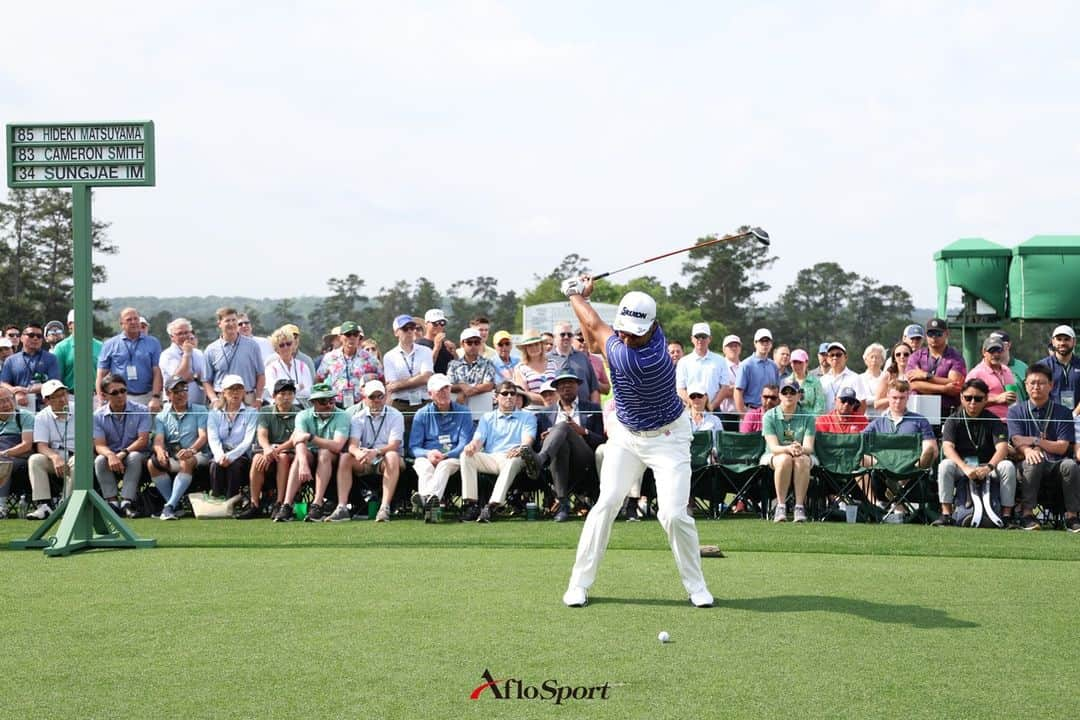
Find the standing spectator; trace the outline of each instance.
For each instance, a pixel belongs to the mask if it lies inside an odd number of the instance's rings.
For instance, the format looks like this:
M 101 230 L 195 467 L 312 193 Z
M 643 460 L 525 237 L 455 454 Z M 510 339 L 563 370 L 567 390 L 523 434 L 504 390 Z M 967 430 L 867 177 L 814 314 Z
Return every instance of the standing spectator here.
M 487 343 L 490 331 L 490 320 L 485 316 L 477 316 L 470 320 L 469 327 L 474 329 L 478 332 L 482 342 L 481 349 L 481 353 L 484 358 L 490 360 L 494 358 L 496 354 L 496 350 Z M 464 349 L 460 345 L 455 352 L 458 358 L 463 357 Z
M 1027 401 L 1027 397 L 1024 383 L 1028 366 L 1025 362 L 1013 355 L 1011 351 L 1011 342 L 1009 334 L 1005 331 L 1000 329 L 992 332 L 991 335 L 996 337 L 1002 341 L 1003 345 L 1003 350 L 1001 359 L 1001 363 L 1008 368 L 1013 374 L 1015 380 L 1017 396 L 1019 401 Z
M 128 394 L 126 377 L 118 374 L 108 374 L 101 381 L 102 394 L 107 401 L 94 412 L 93 440 L 97 456 L 94 460 L 95 475 L 103 497 L 123 516 L 131 518 L 136 516 L 134 504 L 138 491 L 138 486 L 148 453 L 151 416 L 146 406 L 132 401 Z M 118 475 L 122 475 L 121 502 L 117 507 Z M 137 329 L 137 313 L 131 326 Z
M 922 325 L 916 324 L 910 324 L 905 327 L 901 340 L 910 346 L 913 352 L 920 349 L 923 346 L 926 333 Z
M 447 318 L 441 309 L 435 308 L 427 310 L 424 317 L 424 334 L 416 336 L 415 343 L 433 350 L 433 372 L 446 373 L 450 361 L 457 357 L 456 351 L 457 349 L 453 342 L 447 339 L 446 334 Z
M 673 363 L 677 365 L 678 361 L 685 355 L 685 350 L 682 342 L 678 340 L 672 340 L 668 343 L 667 350 L 668 354 L 671 358 Z
M 693 325 L 691 340 L 693 344 L 693 351 L 683 356 L 676 365 L 676 390 L 682 400 L 689 406 L 689 386 L 699 385 L 706 388 L 707 402 L 710 408 L 718 408 L 723 401 L 733 396 L 734 377 L 730 373 L 728 364 L 722 356 L 710 350 L 711 332 L 708 323 L 701 322 Z
M 961 385 L 967 373 L 966 365 L 962 355 L 955 349 L 948 345 L 949 335 L 947 322 L 940 318 L 933 318 L 927 323 L 926 338 L 926 346 L 914 351 L 908 362 L 907 376 L 912 390 L 921 394 L 940 395 L 942 400 L 941 417 L 947 417 L 958 405 Z
M 45 338 L 45 348 L 54 353 L 56 345 L 60 343 L 64 338 L 64 325 L 59 321 L 54 320 L 48 322 L 45 326 L 44 330 Z
M 418 328 L 411 316 L 402 314 L 396 317 L 393 322 L 394 333 L 398 340 L 398 345 L 386 352 L 383 360 L 384 364 L 386 392 L 390 399 L 392 406 L 402 412 L 405 420 L 405 434 L 409 434 L 415 413 L 431 400 L 427 388 L 427 381 L 434 375 L 432 349 L 422 346 L 416 345 L 414 340 Z
M 491 361 L 495 371 L 495 382 L 513 381 L 514 373 L 514 368 L 520 360 L 520 355 L 514 352 L 512 336 L 507 331 L 501 330 L 495 333 L 494 340 L 497 357 Z
M 209 403 L 220 408 L 222 403 L 218 395 L 223 389 L 222 382 L 225 377 L 239 376 L 244 384 L 244 402 L 256 409 L 261 406 L 265 379 L 264 365 L 262 352 L 255 340 L 240 333 L 238 313 L 232 307 L 219 308 L 216 314 L 221 336 L 207 347 L 204 354 L 207 368 L 207 375 L 203 380 L 203 386 Z
M 159 366 L 163 378 L 179 377 L 186 381 L 188 390 L 187 399 L 188 403 L 202 406 L 206 406 L 206 397 L 202 382 L 207 374 L 204 352 L 198 348 L 190 321 L 182 317 L 178 317 L 169 322 L 166 328 L 172 342 L 160 355 Z
M 820 379 L 829 372 L 830 366 L 828 355 L 829 342 L 824 342 L 819 345 L 818 354 L 818 359 L 819 365 L 811 371 L 811 375 Z
M 1006 419 L 1008 407 L 1017 401 L 1017 393 L 1006 389 L 1007 386 L 1015 386 L 1016 381 L 1011 372 L 1001 361 L 1004 350 L 1003 342 L 993 334 L 983 342 L 982 353 L 983 359 L 967 375 L 966 380 L 981 379 L 986 386 L 986 402 L 985 409 L 1000 419 Z
M 585 344 L 583 335 L 580 329 L 575 329 L 574 349 L 585 354 L 589 358 L 596 376 L 598 390 L 601 396 L 608 395 L 611 391 L 611 386 L 605 366 L 604 360 L 602 354 L 594 353 L 590 352 Z
M 264 363 L 268 360 L 273 353 L 273 348 L 267 337 L 254 336 L 253 326 L 248 314 L 244 312 L 237 313 L 237 324 L 240 334 L 256 342 L 259 348 Z
M 781 381 L 792 374 L 791 359 L 791 348 L 787 345 L 782 344 L 774 347 L 773 354 L 773 360 L 776 364 L 778 368 Z
M 879 388 L 874 403 L 874 407 L 879 413 L 889 406 L 887 396 L 889 383 L 897 379 L 906 379 L 909 360 L 913 352 L 912 347 L 905 342 L 901 342 L 891 348 L 885 371 L 887 379 Z
M 550 370 L 549 364 L 543 349 L 542 337 L 532 330 L 525 331 L 525 336 L 518 343 L 518 347 L 522 354 L 522 360 L 515 367 L 513 382 L 526 391 L 526 399 L 534 406 L 540 406 L 544 404 L 540 391 L 541 385 L 546 381 L 552 380 L 554 376 Z
M 1074 329 L 1068 325 L 1060 325 L 1054 329 L 1051 338 L 1052 353 L 1040 362 L 1051 370 L 1053 382 L 1049 397 L 1053 402 L 1063 406 L 1075 416 L 1080 414 L 1080 404 L 1076 401 L 1080 400 L 1080 359 L 1074 353 L 1076 342 Z
M 378 359 L 360 347 L 360 342 L 363 336 L 363 329 L 354 321 L 343 321 L 339 327 L 341 343 L 339 347 L 324 355 L 315 378 L 316 382 L 328 384 L 335 392 L 336 403 L 347 409 L 360 402 L 362 398 L 362 389 L 365 383 L 382 378 L 383 368 Z
M 159 517 L 163 520 L 177 520 L 175 512 L 184 494 L 190 485 L 196 468 L 208 466 L 209 457 L 205 451 L 207 444 L 207 408 L 203 405 L 188 404 L 188 382 L 180 376 L 172 376 L 165 381 L 169 402 L 168 406 L 158 413 L 154 421 L 153 451 L 147 465 L 153 483 L 165 502 Z
M 4 335 L 12 344 L 13 352 L 18 352 L 20 349 L 20 341 L 21 331 L 18 325 L 9 324 L 4 327 Z
M 773 521 L 777 523 L 786 521 L 786 499 L 789 488 L 794 486 L 795 504 L 792 521 L 799 523 L 808 521 L 805 504 L 813 461 L 815 428 L 813 416 L 798 412 L 799 387 L 797 381 L 790 377 L 780 385 L 781 405 L 768 411 L 763 418 L 763 434 L 765 439 L 769 466 L 773 469 L 776 503 Z
M 308 406 L 311 389 L 314 384 L 314 378 L 309 367 L 296 356 L 299 349 L 297 339 L 283 327 L 274 331 L 269 338 L 274 354 L 266 361 L 265 370 L 267 391 L 264 398 L 269 402 L 274 401 L 271 391 L 280 380 L 289 380 L 295 389 L 294 400 L 302 408 Z
M 1028 403 L 1018 403 L 1009 408 L 1007 415 L 1011 445 L 1024 455 L 1018 479 L 1023 506 L 1023 514 L 1018 526 L 1024 530 L 1038 530 L 1042 527 L 1034 515 L 1034 510 L 1038 503 L 1039 491 L 1044 481 L 1050 478 L 1060 483 L 1065 506 L 1066 529 L 1074 534 L 1080 531 L 1080 467 L 1069 451 L 1075 440 L 1074 424 L 1069 410 L 1051 399 L 1054 370 L 1040 362 L 1029 367 L 1025 383 L 1029 398 Z
M 312 357 L 303 352 L 301 348 L 301 335 L 299 327 L 297 325 L 289 323 L 282 326 L 282 330 L 289 334 L 293 338 L 294 344 L 294 357 L 308 366 L 312 378 L 316 376 L 317 366 Z M 271 385 L 268 381 L 266 384 Z
M 120 319 L 122 332 L 106 341 L 103 345 L 99 356 L 96 386 L 103 402 L 108 400 L 102 393 L 105 378 L 111 374 L 123 377 L 127 384 L 126 391 L 131 395 L 128 399 L 132 402 L 147 406 L 150 413 L 157 413 L 161 408 L 163 378 L 159 365 L 162 350 L 159 342 L 155 337 L 143 334 L 138 311 L 134 308 L 129 307 L 121 310 Z
M 22 349 L 6 359 L 0 372 L 0 385 L 13 393 L 17 405 L 25 408 L 33 415 L 36 411 L 40 391 L 43 383 L 50 379 L 59 379 L 60 375 L 58 362 L 52 353 L 42 348 L 44 334 L 39 324 L 31 322 L 26 324 L 22 334 Z
M 722 351 L 728 367 L 729 374 L 733 381 L 738 376 L 738 372 L 741 365 L 741 356 L 742 344 L 740 338 L 736 335 L 730 334 L 724 337 Z M 732 432 L 738 432 L 740 417 L 735 406 L 733 386 L 732 397 L 723 400 L 717 408 L 727 431 Z
M 792 375 L 800 385 L 802 411 L 816 416 L 825 412 L 825 395 L 819 378 L 808 371 L 809 356 L 806 350 L 798 348 L 791 353 Z
M 554 377 L 565 371 L 569 371 L 582 380 L 579 389 L 579 400 L 599 404 L 600 394 L 596 376 L 592 364 L 587 355 L 573 348 L 573 339 L 575 335 L 572 326 L 569 322 L 559 322 L 554 325 L 555 345 L 547 355 L 548 365 L 548 374 Z
M 14 395 L 8 387 L 0 387 L 0 520 L 7 517 L 7 504 L 9 493 L 16 479 L 26 481 L 28 477 L 28 460 L 34 451 L 35 416 L 23 408 L 18 408 Z
M 874 415 L 878 414 L 874 408 L 874 401 L 878 394 L 879 389 L 887 382 L 889 375 L 884 371 L 885 363 L 885 348 L 879 343 L 872 343 L 865 348 L 862 358 L 867 369 L 860 375 L 868 394 L 865 407 L 867 414 Z
M 848 354 L 844 345 L 839 342 L 830 342 L 828 348 L 829 371 L 821 379 L 821 383 L 825 396 L 825 407 L 834 407 L 838 392 L 844 388 L 852 388 L 860 402 L 860 413 L 872 399 L 860 375 L 847 367 Z
M 77 380 L 75 376 L 75 310 L 69 310 L 67 317 L 67 323 L 68 335 L 58 343 L 53 351 L 58 363 L 60 374 L 60 379 L 68 390 L 74 394 Z M 103 343 L 95 338 L 91 338 L 93 368 L 97 367 Z M 85 378 L 85 382 L 93 382 L 93 376 Z
M 755 334 L 755 354 L 741 363 L 735 382 L 734 399 L 737 412 L 742 416 L 749 408 L 761 406 L 761 392 L 766 384 L 779 385 L 779 369 L 770 357 L 773 339 L 770 330 L 760 327 Z
M 0 339 L 0 368 L 3 364 L 7 359 L 7 358 L 14 354 L 12 341 L 5 336 L 1 336 Z
M 451 392 L 455 394 L 459 403 L 470 408 L 474 421 L 478 421 L 483 415 L 491 411 L 493 404 L 493 393 L 495 386 L 495 370 L 490 361 L 481 356 L 483 341 L 478 330 L 474 326 L 463 329 L 460 336 L 461 348 L 464 354 L 450 363 L 447 375 L 452 383 Z
M 207 420 L 207 431 L 212 459 L 210 465 L 211 495 L 220 498 L 232 498 L 238 495 L 249 475 L 251 451 L 257 425 L 258 413 L 256 409 L 244 403 L 246 383 L 239 375 L 228 375 L 221 379 L 221 393 L 223 401 L 221 407 L 212 409 Z

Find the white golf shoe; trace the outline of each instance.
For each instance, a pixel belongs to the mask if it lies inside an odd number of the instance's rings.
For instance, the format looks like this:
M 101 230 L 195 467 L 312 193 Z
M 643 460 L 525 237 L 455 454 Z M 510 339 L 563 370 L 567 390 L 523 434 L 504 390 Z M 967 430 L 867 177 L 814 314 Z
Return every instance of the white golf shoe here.
M 572 586 L 564 593 L 563 600 L 564 604 L 568 607 L 584 607 L 588 602 L 586 589 L 578 586 Z

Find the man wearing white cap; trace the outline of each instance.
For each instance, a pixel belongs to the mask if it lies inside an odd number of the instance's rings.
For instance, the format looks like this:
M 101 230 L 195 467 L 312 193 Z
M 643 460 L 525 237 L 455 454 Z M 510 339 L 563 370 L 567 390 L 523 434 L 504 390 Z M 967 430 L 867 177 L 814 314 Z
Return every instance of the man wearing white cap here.
M 825 408 L 833 408 L 842 389 L 850 388 L 854 391 L 859 403 L 858 412 L 864 412 L 871 397 L 863 377 L 847 367 L 848 354 L 844 345 L 836 340 L 828 344 L 827 353 L 829 361 L 829 370 L 821 378 L 821 385 L 825 395 Z
M 452 401 L 451 382 L 444 374 L 436 373 L 428 378 L 426 388 L 432 401 L 417 412 L 408 435 L 409 452 L 415 460 L 414 468 L 418 478 L 418 497 L 414 497 L 414 504 L 422 507 L 426 521 L 432 521 L 431 513 L 441 499 L 450 476 L 459 470 L 461 453 L 474 434 L 471 414 L 468 408 Z M 474 521 L 479 517 L 479 510 L 474 502 L 464 508 L 463 520 Z
M 1050 368 L 1053 374 L 1053 384 L 1050 393 L 1051 401 L 1064 406 L 1076 417 L 1080 412 L 1080 360 L 1074 353 L 1076 342 L 1074 329 L 1068 325 L 1059 325 L 1053 331 L 1051 337 L 1052 353 L 1040 362 Z
M 722 343 L 722 351 L 732 382 L 737 376 L 741 361 L 742 342 L 738 335 L 730 334 L 724 337 Z M 719 412 L 727 430 L 731 432 L 738 432 L 740 418 L 735 405 L 733 387 L 732 396 L 722 401 L 714 410 Z
M 709 325 L 703 321 L 693 325 L 691 333 L 693 351 L 683 356 L 678 362 L 676 368 L 676 389 L 685 404 L 689 404 L 688 387 L 694 385 L 704 386 L 709 408 L 719 408 L 721 402 L 733 396 L 734 379 L 730 372 L 725 358 L 710 350 L 711 334 Z
M 482 415 L 492 410 L 494 397 L 495 377 L 495 368 L 489 360 L 481 355 L 484 340 L 476 327 L 467 327 L 460 333 L 461 349 L 465 352 L 462 356 L 451 361 L 446 374 L 452 382 L 451 392 L 456 394 L 458 402 L 469 407 L 473 414 L 473 420 L 478 421 Z
M 737 412 L 741 414 L 746 412 L 748 407 L 761 407 L 761 393 L 766 384 L 779 385 L 779 368 L 770 356 L 773 342 L 771 332 L 765 328 L 759 328 L 754 335 L 755 353 L 741 364 L 735 381 L 734 400 Z
M 621 300 L 613 327 L 606 324 L 587 301 L 594 288 L 591 276 L 564 280 L 562 288 L 579 320 L 587 345 L 593 350 L 602 349 L 610 366 L 617 411 L 609 424 L 598 499 L 587 516 L 578 545 L 576 558 L 563 602 L 570 607 L 583 607 L 609 540 L 611 527 L 634 480 L 648 467 L 654 471 L 658 508 L 657 517 L 668 538 L 685 589 L 694 607 L 709 607 L 714 603 L 702 573 L 696 524 L 687 510 L 690 494 L 690 445 L 692 434 L 689 414 L 675 390 L 675 369 L 666 352 L 666 337 L 656 321 L 656 302 L 644 292 L 629 292 Z
M 58 380 L 50 380 L 43 384 L 42 393 L 46 406 L 34 416 L 34 441 L 36 453 L 29 457 L 28 469 L 32 501 L 37 507 L 26 516 L 31 519 L 44 520 L 52 513 L 50 476 L 63 480 L 65 497 L 71 494 L 75 454 L 75 423 L 68 395 L 68 388 Z
M 384 384 L 376 379 L 366 383 L 363 389 L 364 399 L 361 405 L 354 406 L 351 410 L 350 434 L 346 451 L 340 456 L 337 479 L 339 495 L 349 496 L 353 482 L 353 476 L 382 476 L 381 504 L 376 516 L 376 522 L 387 522 L 390 518 L 390 506 L 396 490 L 402 462 L 401 451 L 404 441 L 404 419 L 400 411 L 386 404 L 386 392 Z
M 415 344 L 430 348 L 433 352 L 433 372 L 440 373 L 446 373 L 450 361 L 457 357 L 456 352 L 456 345 L 446 337 L 447 319 L 442 309 L 434 308 L 426 311 L 424 318 L 424 334 L 416 337 Z

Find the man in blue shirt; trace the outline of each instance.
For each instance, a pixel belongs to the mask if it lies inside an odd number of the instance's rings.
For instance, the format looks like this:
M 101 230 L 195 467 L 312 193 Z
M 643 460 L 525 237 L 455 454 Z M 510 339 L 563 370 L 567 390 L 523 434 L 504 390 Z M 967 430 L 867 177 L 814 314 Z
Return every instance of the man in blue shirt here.
M 530 477 L 535 478 L 539 472 L 530 446 L 536 436 L 537 423 L 535 414 L 517 408 L 518 387 L 511 381 L 504 381 L 498 385 L 496 393 L 497 408 L 481 416 L 477 429 L 471 441 L 464 447 L 461 458 L 462 494 L 463 500 L 476 502 L 478 498 L 478 472 L 497 473 L 498 477 L 489 501 L 480 511 L 477 521 L 486 524 L 492 520 L 493 511 L 505 503 L 507 494 L 514 479 L 522 468 L 526 468 Z
M 115 505 L 118 493 L 117 475 L 122 475 L 122 502 L 117 509 L 123 515 L 130 518 L 136 515 L 134 504 L 142 471 L 146 461 L 151 419 L 146 406 L 133 402 L 128 398 L 127 381 L 123 375 L 112 374 L 106 376 L 101 384 L 103 395 L 108 401 L 95 411 L 93 419 L 93 439 L 97 456 L 94 460 L 95 475 L 104 499 Z
M 1074 353 L 1076 342 L 1074 329 L 1068 325 L 1060 325 L 1054 329 L 1051 338 L 1052 354 L 1042 360 L 1040 363 L 1051 370 L 1053 384 L 1049 396 L 1051 401 L 1062 406 L 1075 416 L 1080 412 L 1080 360 Z
M 157 338 L 142 333 L 138 310 L 129 307 L 122 311 L 120 317 L 122 332 L 106 341 L 102 346 L 98 361 L 96 388 L 103 401 L 109 401 L 103 393 L 106 376 L 117 375 L 125 379 L 131 401 L 148 407 L 151 414 L 161 410 L 162 376 L 159 366 L 161 347 Z
M 656 320 L 656 302 L 645 293 L 634 291 L 626 294 L 620 302 L 613 328 L 604 322 L 587 300 L 595 287 L 591 276 L 565 280 L 562 287 L 578 319 L 588 347 L 593 351 L 602 349 L 610 365 L 616 412 L 609 425 L 598 499 L 586 518 L 564 602 L 569 608 L 587 605 L 587 591 L 593 583 L 608 542 L 611 529 L 632 484 L 647 467 L 653 470 L 656 485 L 657 517 L 667 536 L 685 589 L 694 607 L 711 607 L 714 601 L 703 578 L 696 524 L 687 510 L 690 494 L 690 446 L 692 435 L 690 419 L 675 387 L 675 367 L 667 353 L 667 340 Z
M 25 325 L 22 335 L 22 350 L 6 358 L 0 371 L 0 386 L 5 387 L 15 394 L 16 405 L 27 408 L 32 414 L 36 410 L 42 384 L 50 379 L 60 379 L 59 365 L 55 356 L 47 350 L 42 349 L 44 335 L 42 327 L 36 323 L 32 322 Z
M 177 520 L 175 512 L 181 499 L 192 481 L 196 468 L 208 466 L 210 459 L 205 450 L 208 441 L 207 428 L 207 408 L 199 404 L 188 404 L 188 381 L 179 376 L 172 376 L 165 381 L 169 404 L 158 413 L 154 421 L 153 453 L 148 463 L 151 480 L 165 501 L 160 520 Z
M 755 354 L 741 362 L 735 382 L 734 399 L 737 412 L 742 416 L 748 408 L 761 406 L 761 393 L 765 386 L 770 384 L 779 386 L 779 368 L 770 356 L 773 342 L 770 330 L 760 327 L 755 334 Z
M 261 349 L 255 340 L 240 334 L 237 310 L 225 306 L 216 312 L 221 337 L 209 345 L 204 352 L 207 376 L 202 381 L 208 404 L 218 406 L 224 377 L 237 374 L 244 382 L 244 402 L 257 410 L 261 405 L 265 381 L 264 366 Z
M 451 398 L 451 382 L 445 374 L 435 372 L 427 379 L 426 388 L 433 401 L 416 412 L 409 434 L 409 451 L 414 459 L 414 469 L 418 477 L 418 492 L 426 520 L 431 520 L 431 512 L 441 499 L 451 475 L 459 470 L 461 453 L 473 434 L 471 413 L 467 407 L 453 402 Z M 469 521 L 478 519 L 479 511 L 477 504 L 466 502 L 463 509 L 463 520 Z
M 1039 530 L 1041 526 L 1033 515 L 1042 482 L 1050 479 L 1061 484 L 1065 507 L 1066 528 L 1073 533 L 1080 533 L 1080 467 L 1069 451 L 1075 439 L 1073 418 L 1069 410 L 1051 399 L 1054 371 L 1041 362 L 1028 367 L 1025 384 L 1029 400 L 1012 405 L 1007 412 L 1008 432 L 1012 446 L 1023 454 L 1024 459 L 1020 466 L 1019 486 L 1023 505 L 1023 515 L 1019 522 L 1020 529 Z

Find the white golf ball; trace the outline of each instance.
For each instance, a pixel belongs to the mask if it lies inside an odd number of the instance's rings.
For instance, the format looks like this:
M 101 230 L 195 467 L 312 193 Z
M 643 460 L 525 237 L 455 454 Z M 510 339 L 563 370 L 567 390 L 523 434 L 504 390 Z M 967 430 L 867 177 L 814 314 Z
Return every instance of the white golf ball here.
M 658 640 L 662 643 L 667 643 L 670 639 L 670 634 L 666 631 L 661 631 L 658 635 Z

